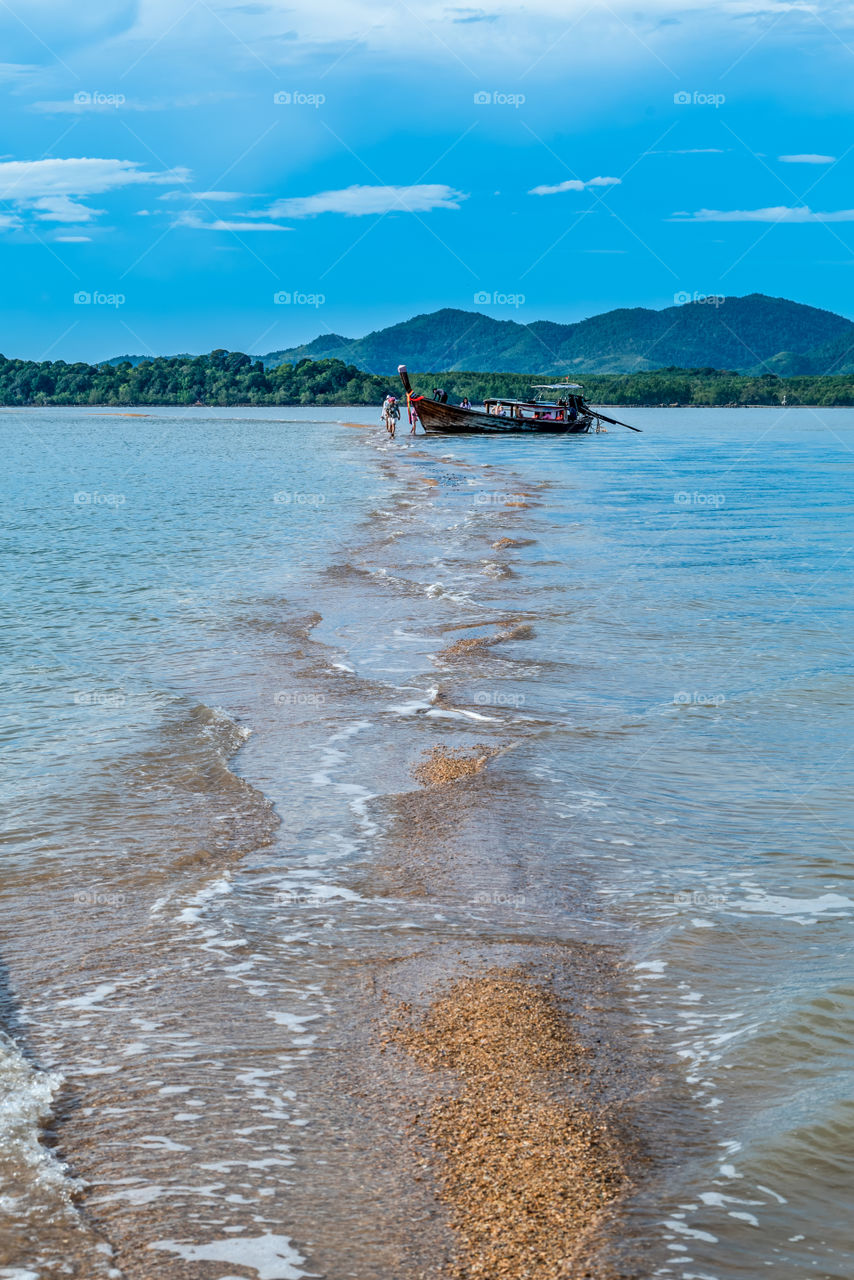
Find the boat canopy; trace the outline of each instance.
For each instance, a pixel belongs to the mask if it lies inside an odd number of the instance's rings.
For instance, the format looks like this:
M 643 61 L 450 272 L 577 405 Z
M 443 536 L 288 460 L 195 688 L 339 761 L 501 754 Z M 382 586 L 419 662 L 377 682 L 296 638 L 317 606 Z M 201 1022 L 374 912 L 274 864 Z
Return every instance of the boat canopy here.
M 583 389 L 581 384 L 560 383 L 556 384 L 532 384 L 532 390 L 539 392 L 552 391 L 563 393 L 561 399 L 575 400 L 580 398 L 579 394 Z M 530 406 L 544 403 L 542 395 L 538 395 L 535 400 L 519 400 L 514 398 L 497 396 L 489 396 L 484 398 L 484 404 L 500 404 L 508 406 L 518 405 L 523 406 Z
M 520 400 L 504 397 L 492 396 L 494 397 L 485 397 L 483 403 L 486 404 L 499 404 L 507 406 L 511 406 L 518 405 L 524 407 L 530 407 L 538 403 L 531 400 Z
M 532 384 L 532 389 L 536 390 L 567 391 L 577 392 L 583 389 L 581 384 L 569 383 L 564 382 L 556 384 Z

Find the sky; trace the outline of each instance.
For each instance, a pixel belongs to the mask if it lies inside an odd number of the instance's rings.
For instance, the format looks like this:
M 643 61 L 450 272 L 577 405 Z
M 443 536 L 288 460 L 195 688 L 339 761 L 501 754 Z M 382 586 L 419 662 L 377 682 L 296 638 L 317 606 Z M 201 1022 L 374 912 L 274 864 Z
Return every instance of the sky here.
M 854 316 L 854 146 L 849 123 L 854 101 L 854 9 L 844 4 L 741 0 L 591 4 L 584 0 L 483 0 L 484 8 L 421 0 L 250 0 L 246 3 L 185 0 L 1 0 L 0 77 L 5 135 L 0 145 L 0 351 L 10 357 L 96 361 L 125 353 L 151 355 L 228 348 L 259 355 L 330 333 L 353 337 L 447 305 L 524 323 L 546 318 L 566 323 L 618 307 L 665 307 L 700 298 L 762 292 Z

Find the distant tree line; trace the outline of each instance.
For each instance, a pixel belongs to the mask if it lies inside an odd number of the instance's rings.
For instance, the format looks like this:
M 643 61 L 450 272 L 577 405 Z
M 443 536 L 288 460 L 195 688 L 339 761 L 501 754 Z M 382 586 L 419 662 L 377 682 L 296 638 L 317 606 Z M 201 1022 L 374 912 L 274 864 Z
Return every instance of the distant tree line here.
M 854 376 L 806 376 L 781 378 L 771 373 L 756 376 L 709 368 L 687 369 L 672 367 L 653 371 L 630 374 L 579 374 L 572 377 L 583 385 L 583 395 L 592 404 L 634 406 L 678 405 L 685 406 L 780 405 L 784 399 L 788 405 L 854 405 Z M 488 396 L 524 399 L 530 396 L 532 382 L 552 383 L 562 381 L 549 376 L 477 373 L 446 373 L 440 374 L 410 375 L 414 387 L 429 394 L 435 385 L 441 385 L 452 401 L 467 396 L 474 405 Z
M 0 405 L 12 406 L 91 405 L 115 406 L 204 404 L 214 406 L 265 405 L 379 405 L 389 390 L 402 394 L 396 377 L 373 375 L 336 359 L 302 360 L 269 368 L 246 354 L 219 349 L 202 356 L 159 357 L 133 365 L 127 361 L 109 364 L 21 361 L 0 356 Z M 577 375 L 590 403 L 624 405 L 770 405 L 787 404 L 854 405 L 854 376 L 809 376 L 781 378 L 773 374 L 755 376 L 708 368 L 681 369 L 676 367 L 626 375 Z M 443 372 L 410 375 L 417 391 L 429 395 L 440 385 L 453 402 L 467 396 L 475 405 L 487 397 L 528 398 L 532 382 L 552 382 L 548 375 Z

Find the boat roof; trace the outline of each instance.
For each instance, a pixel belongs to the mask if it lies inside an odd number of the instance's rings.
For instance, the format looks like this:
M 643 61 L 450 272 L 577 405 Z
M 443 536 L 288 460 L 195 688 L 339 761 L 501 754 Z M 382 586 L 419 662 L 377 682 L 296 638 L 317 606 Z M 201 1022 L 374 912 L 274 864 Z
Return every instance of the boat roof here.
M 557 384 L 531 384 L 533 389 L 540 390 L 567 391 L 578 391 L 582 390 L 582 384 L 568 383 L 565 382 Z
M 519 400 L 507 397 L 493 396 L 489 396 L 484 398 L 483 404 L 495 403 L 509 406 L 516 405 L 539 408 L 542 407 L 549 407 L 549 402 L 533 400 Z

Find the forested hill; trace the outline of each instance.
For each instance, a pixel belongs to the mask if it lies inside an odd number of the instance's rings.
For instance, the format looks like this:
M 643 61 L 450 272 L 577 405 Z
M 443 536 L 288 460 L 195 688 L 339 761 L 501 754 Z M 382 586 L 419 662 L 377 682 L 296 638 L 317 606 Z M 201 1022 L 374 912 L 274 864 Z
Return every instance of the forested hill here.
M 581 373 L 636 372 L 668 367 L 712 367 L 759 373 L 769 371 L 785 373 L 854 373 L 854 323 L 840 315 L 787 300 L 755 294 L 744 297 L 717 297 L 671 306 L 659 311 L 642 308 L 613 310 L 570 325 L 544 321 L 522 324 L 512 317 L 517 314 L 509 305 L 496 308 L 506 319 L 463 310 L 447 309 L 422 315 L 355 340 L 328 334 L 298 348 L 270 353 L 262 358 L 267 367 L 304 358 L 336 358 L 378 374 L 393 374 L 401 361 L 413 369 L 539 371 L 550 376 Z M 823 357 L 823 349 L 834 343 L 847 354 L 831 368 Z
M 389 390 L 402 394 L 396 379 L 373 376 L 339 360 L 327 359 L 281 365 L 269 370 L 246 354 L 219 349 L 203 356 L 163 358 L 138 363 L 101 364 L 20 361 L 0 356 L 0 405 L 11 406 L 89 405 L 96 406 L 192 405 L 199 403 L 214 406 L 260 405 L 377 406 Z M 706 367 L 690 369 L 673 368 L 630 375 L 582 375 L 586 395 L 593 404 L 700 405 L 781 404 L 846 405 L 854 405 L 854 376 L 780 378 L 771 373 L 753 377 Z M 523 399 L 529 396 L 531 381 L 542 381 L 546 374 L 443 372 L 411 375 L 416 390 L 429 395 L 436 384 L 442 385 L 454 401 L 467 395 L 475 404 L 488 395 Z

